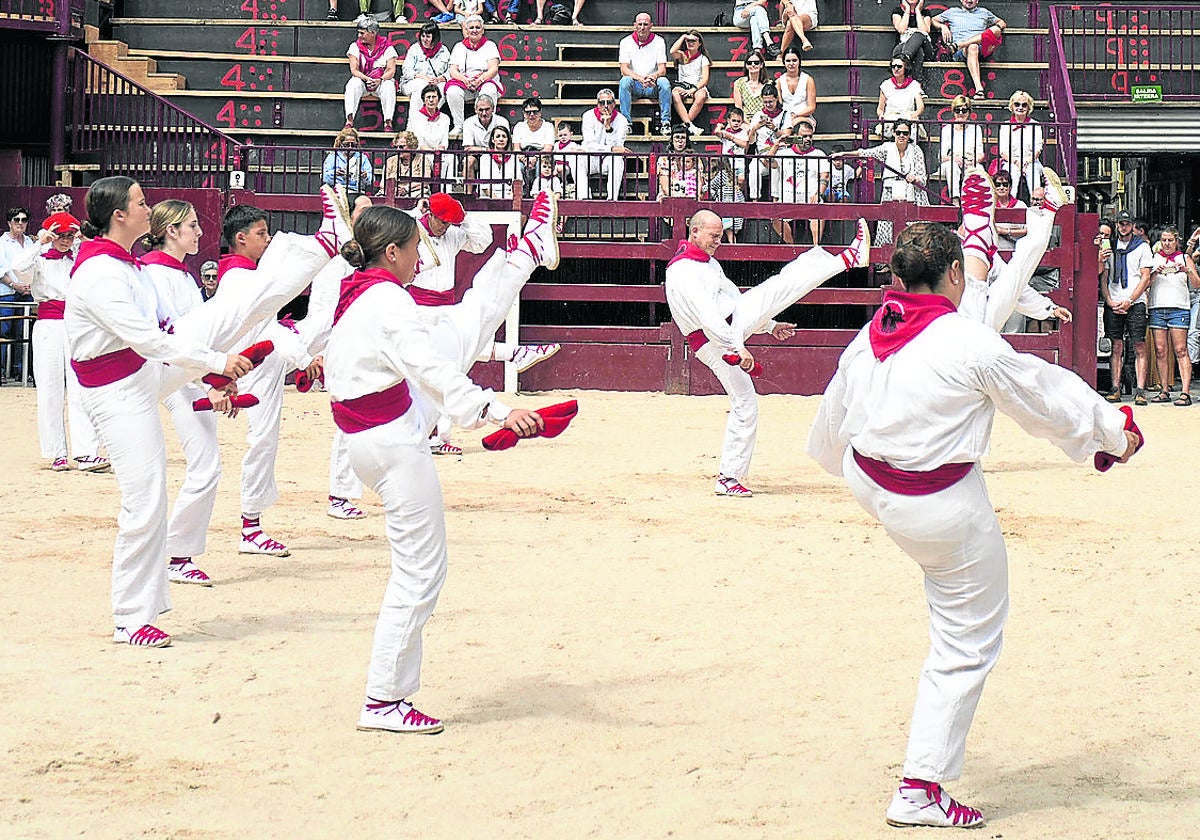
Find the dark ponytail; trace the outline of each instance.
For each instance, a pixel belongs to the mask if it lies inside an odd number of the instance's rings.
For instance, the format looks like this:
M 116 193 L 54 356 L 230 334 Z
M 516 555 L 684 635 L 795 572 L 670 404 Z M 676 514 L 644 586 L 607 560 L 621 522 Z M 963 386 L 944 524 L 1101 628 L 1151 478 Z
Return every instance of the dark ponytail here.
M 362 211 L 354 225 L 354 239 L 342 245 L 341 254 L 346 261 L 356 268 L 365 268 L 375 263 L 391 243 L 403 248 L 418 235 L 416 221 L 408 214 L 387 205 L 374 205 Z
M 86 196 L 85 202 L 88 218 L 81 223 L 81 233 L 89 239 L 107 233 L 114 212 L 128 208 L 131 189 L 137 183 L 134 179 L 124 176 L 108 176 L 100 179 L 93 183 Z

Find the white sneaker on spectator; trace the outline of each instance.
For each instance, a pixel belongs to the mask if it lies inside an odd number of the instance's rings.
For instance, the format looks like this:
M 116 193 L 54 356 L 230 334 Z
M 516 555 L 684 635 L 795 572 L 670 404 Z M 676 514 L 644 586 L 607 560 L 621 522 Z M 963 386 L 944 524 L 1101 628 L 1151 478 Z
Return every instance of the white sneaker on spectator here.
M 895 794 L 886 814 L 887 824 L 896 827 L 910 827 L 917 826 L 975 828 L 983 826 L 985 821 L 980 811 L 961 804 L 952 798 L 936 783 L 905 779 Z
M 1044 209 L 1054 212 L 1068 205 L 1073 203 L 1066 191 L 1058 174 L 1046 166 L 1043 170 L 1043 175 L 1045 194 Z
M 361 731 L 382 730 L 399 733 L 422 734 L 434 734 L 444 731 L 444 726 L 441 721 L 419 712 L 408 700 L 390 701 L 376 701 L 368 698 L 362 708 L 359 721 L 356 728 Z
M 543 361 L 547 360 L 561 350 L 561 344 L 548 344 L 544 345 L 522 345 L 517 347 L 513 354 L 512 362 L 516 367 L 518 373 L 523 372 Z

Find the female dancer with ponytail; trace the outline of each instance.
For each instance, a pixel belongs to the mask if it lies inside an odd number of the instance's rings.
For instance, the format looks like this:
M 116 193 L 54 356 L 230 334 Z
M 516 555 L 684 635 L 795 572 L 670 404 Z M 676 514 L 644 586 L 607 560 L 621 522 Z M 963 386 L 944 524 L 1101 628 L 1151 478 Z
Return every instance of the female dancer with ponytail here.
M 288 266 L 255 290 L 215 300 L 165 325 L 160 317 L 158 294 L 130 249 L 150 228 L 150 210 L 139 185 L 129 177 L 113 176 L 100 179 L 89 190 L 86 201 L 88 219 L 82 233 L 92 239 L 81 246 L 67 294 L 64 318 L 73 368 L 82 387 L 82 404 L 108 451 L 122 496 L 113 561 L 112 588 L 114 641 L 139 646 L 161 647 L 170 644 L 170 636 L 150 623 L 171 607 L 165 557 L 167 528 L 165 443 L 157 406 L 160 399 L 192 379 L 211 372 L 235 379 L 252 369 L 249 358 L 229 353 L 255 326 L 302 290 L 329 256 L 312 238 L 280 234 L 274 264 Z
M 505 407 L 490 390 L 477 387 L 466 374 L 483 345 L 490 341 L 529 276 L 538 265 L 557 267 L 556 212 L 553 197 L 543 192 L 536 197 L 522 237 L 511 236 L 508 251 L 497 251 L 481 270 L 459 304 L 440 308 L 445 317 L 430 325 L 405 289 L 414 276 L 419 238 L 416 220 L 404 212 L 385 206 L 370 207 L 357 218 L 354 240 L 343 247 L 342 254 L 358 270 L 343 280 L 327 350 L 325 372 L 336 425 L 348 436 L 350 461 L 357 475 L 382 497 L 392 566 L 376 629 L 359 729 L 432 734 L 443 729 L 441 721 L 417 711 L 408 698 L 419 689 L 423 627 L 433 610 L 446 574 L 447 553 L 442 494 L 427 439 L 440 414 L 448 415 L 461 428 L 477 428 L 490 419 L 524 438 L 538 433 L 545 425 L 537 412 Z
M 808 452 L 828 472 L 843 477 L 862 507 L 883 524 L 889 536 L 923 568 L 932 644 L 920 677 L 902 782 L 887 811 L 887 823 L 897 826 L 924 825 L 971 828 L 984 824 L 982 812 L 955 802 L 940 786 L 961 776 L 967 734 L 987 675 L 998 658 L 1008 606 L 1006 549 L 978 462 L 986 451 L 996 409 L 1010 415 L 1031 434 L 1052 441 L 1076 461 L 1095 455 L 1098 468 L 1130 458 L 1142 442 L 1132 417 L 1114 409 L 1072 372 L 1015 350 L 991 328 L 957 311 L 965 287 L 964 250 L 954 232 L 937 223 L 917 222 L 899 235 L 890 267 L 906 291 L 885 291 L 883 306 L 846 349 L 823 398 L 809 438 Z

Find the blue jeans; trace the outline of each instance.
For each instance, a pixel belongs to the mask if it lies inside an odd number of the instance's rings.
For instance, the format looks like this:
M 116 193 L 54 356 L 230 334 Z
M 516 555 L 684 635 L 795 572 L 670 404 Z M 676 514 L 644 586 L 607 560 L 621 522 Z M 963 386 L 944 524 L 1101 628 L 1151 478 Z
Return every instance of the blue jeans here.
M 503 4 L 503 0 L 496 2 L 496 0 L 485 0 L 484 5 L 485 10 L 491 13 L 495 13 L 499 6 Z M 520 0 L 511 0 L 507 6 L 507 14 L 514 15 L 518 12 L 520 5 Z
M 626 120 L 632 123 L 631 105 L 634 98 L 658 98 L 661 123 L 669 123 L 670 119 L 671 99 L 670 84 L 665 78 L 660 77 L 655 85 L 645 85 L 641 82 L 629 76 L 623 76 L 620 81 L 618 93 L 621 113 L 625 116 Z

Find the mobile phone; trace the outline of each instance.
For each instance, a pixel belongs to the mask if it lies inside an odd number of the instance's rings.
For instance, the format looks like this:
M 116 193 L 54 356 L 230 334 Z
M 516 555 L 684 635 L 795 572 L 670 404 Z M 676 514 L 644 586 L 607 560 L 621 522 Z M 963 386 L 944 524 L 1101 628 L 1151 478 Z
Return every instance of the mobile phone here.
M 1110 238 L 1103 238 L 1100 243 L 1100 250 L 1112 250 L 1112 246 Z

